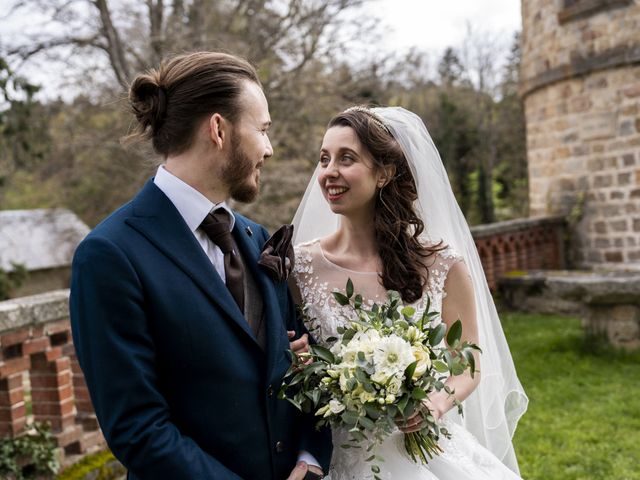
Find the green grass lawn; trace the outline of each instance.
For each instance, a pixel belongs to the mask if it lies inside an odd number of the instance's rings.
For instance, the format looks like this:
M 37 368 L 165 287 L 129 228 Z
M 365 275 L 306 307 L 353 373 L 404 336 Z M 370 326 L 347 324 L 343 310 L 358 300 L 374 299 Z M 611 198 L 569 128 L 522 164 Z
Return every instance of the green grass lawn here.
M 522 476 L 527 480 L 640 480 L 640 352 L 631 354 L 598 347 L 584 335 L 578 319 L 558 316 L 513 314 L 501 316 L 520 379 L 529 397 L 529 407 L 519 424 L 514 440 Z

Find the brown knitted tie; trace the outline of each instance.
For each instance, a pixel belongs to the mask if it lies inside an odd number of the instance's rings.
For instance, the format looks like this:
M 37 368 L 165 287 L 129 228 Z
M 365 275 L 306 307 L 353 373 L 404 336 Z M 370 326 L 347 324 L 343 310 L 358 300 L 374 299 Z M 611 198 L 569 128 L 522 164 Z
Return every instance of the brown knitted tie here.
M 200 226 L 211 240 L 215 244 L 219 247 L 224 255 L 224 264 L 226 281 L 226 285 L 239 307 L 241 311 L 244 311 L 244 272 L 242 262 L 236 249 L 235 245 L 230 229 L 231 218 L 225 209 L 220 209 L 208 214 L 203 221 Z

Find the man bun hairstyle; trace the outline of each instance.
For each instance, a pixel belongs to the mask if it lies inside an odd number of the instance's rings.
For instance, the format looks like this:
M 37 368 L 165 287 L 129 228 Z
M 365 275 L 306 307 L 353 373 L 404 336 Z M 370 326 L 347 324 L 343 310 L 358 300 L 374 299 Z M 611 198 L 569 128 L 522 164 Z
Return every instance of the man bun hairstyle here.
M 130 108 L 138 123 L 125 140 L 132 141 L 151 140 L 154 151 L 164 156 L 181 154 L 192 145 L 198 127 L 203 119 L 217 112 L 232 123 L 237 120 L 242 110 L 240 99 L 243 81 L 251 81 L 261 85 L 256 70 L 247 60 L 231 55 L 218 52 L 196 52 L 176 56 L 163 60 L 159 67 L 138 75 L 132 81 L 129 91 L 129 100 Z

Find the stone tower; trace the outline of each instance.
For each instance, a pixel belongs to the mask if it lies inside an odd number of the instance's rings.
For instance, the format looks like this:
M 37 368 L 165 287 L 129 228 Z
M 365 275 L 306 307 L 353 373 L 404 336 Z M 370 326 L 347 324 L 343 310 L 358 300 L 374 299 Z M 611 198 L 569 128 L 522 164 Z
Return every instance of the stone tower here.
M 530 188 L 530 215 L 569 214 L 577 220 L 573 230 L 575 261 L 579 266 L 588 267 L 603 265 L 640 268 L 640 0 L 522 0 L 522 48 L 521 91 L 525 105 Z

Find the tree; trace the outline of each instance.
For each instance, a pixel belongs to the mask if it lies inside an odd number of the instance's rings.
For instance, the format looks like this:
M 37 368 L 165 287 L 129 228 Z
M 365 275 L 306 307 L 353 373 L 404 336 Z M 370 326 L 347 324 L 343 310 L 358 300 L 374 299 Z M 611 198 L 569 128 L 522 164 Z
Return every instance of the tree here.
M 2 200 L 3 188 L 14 171 L 32 168 L 36 162 L 41 161 L 48 152 L 49 144 L 46 132 L 46 117 L 37 114 L 42 110 L 42 106 L 33 100 L 34 94 L 38 91 L 38 87 L 24 78 L 15 74 L 4 59 L 0 57 L 0 189 L 0 205 Z
M 497 216 L 510 218 L 528 215 L 528 177 L 526 147 L 526 127 L 523 102 L 518 93 L 521 55 L 521 40 L 519 32 L 515 32 L 513 39 L 510 52 L 503 70 L 502 79 L 500 85 L 500 99 L 498 105 L 498 117 L 496 123 L 497 127 L 498 149 L 497 155 L 499 162 L 495 170 L 495 181 L 499 187 L 496 196 Z

